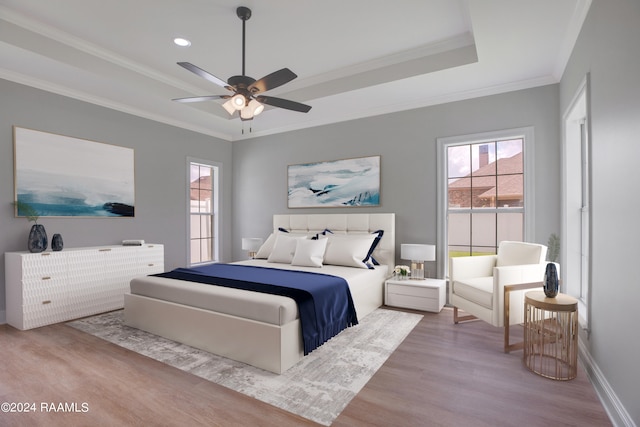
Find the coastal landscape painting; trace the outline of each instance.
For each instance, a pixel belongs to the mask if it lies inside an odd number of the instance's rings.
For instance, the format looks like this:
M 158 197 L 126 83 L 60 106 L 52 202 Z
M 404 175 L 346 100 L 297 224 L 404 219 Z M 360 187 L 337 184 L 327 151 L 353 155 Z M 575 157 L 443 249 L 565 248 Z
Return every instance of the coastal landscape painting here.
M 288 207 L 291 208 L 380 206 L 380 156 L 366 157 L 322 162 L 293 165 L 288 166 Z
M 40 216 L 79 217 L 133 217 L 135 213 L 134 149 L 18 127 L 14 127 L 15 191 L 15 201 L 30 205 Z M 18 209 L 17 216 L 25 216 Z

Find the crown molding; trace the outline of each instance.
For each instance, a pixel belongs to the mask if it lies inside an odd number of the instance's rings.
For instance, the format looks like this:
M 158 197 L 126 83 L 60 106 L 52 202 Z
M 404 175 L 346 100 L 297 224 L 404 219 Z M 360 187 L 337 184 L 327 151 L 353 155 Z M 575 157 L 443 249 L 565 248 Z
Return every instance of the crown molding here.
M 63 86 L 9 71 L 4 69 L 0 69 L 0 78 L 17 83 L 66 97 L 111 109 L 117 111 L 169 125 L 214 137 L 228 141 L 232 141 L 232 135 L 215 131 L 211 128 L 198 126 L 192 123 L 179 120 L 168 116 L 156 114 L 151 112 L 107 99 L 89 94 Z
M 557 79 L 553 76 L 542 77 L 483 88 L 457 92 L 441 96 L 426 97 L 400 104 L 391 104 L 369 109 L 363 109 L 346 114 L 342 112 L 335 115 L 322 117 L 318 119 L 301 122 L 291 125 L 273 128 L 266 131 L 257 131 L 250 134 L 240 135 L 233 137 L 233 141 L 243 140 L 320 126 L 394 113 L 454 102 L 494 95 L 558 83 Z
M 574 10 L 561 45 L 557 59 L 553 71 L 553 75 L 556 79 L 560 80 L 563 74 L 575 45 L 593 0 L 579 0 Z

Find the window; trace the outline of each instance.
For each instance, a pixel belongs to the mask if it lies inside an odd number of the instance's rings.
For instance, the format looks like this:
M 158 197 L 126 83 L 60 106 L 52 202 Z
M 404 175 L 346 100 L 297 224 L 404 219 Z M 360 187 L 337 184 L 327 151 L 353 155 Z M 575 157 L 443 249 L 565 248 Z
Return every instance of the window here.
M 590 191 L 589 187 L 590 177 L 588 103 L 588 75 L 583 81 L 573 101 L 564 116 L 563 171 L 563 205 L 562 262 L 560 276 L 566 278 L 563 282 L 566 287 L 563 291 L 578 299 L 578 307 L 579 319 L 581 326 L 588 331 L 589 316 L 590 262 L 590 249 L 591 245 L 590 234 L 591 225 L 590 218 Z
M 218 261 L 218 197 L 219 167 L 211 162 L 189 160 L 189 186 L 188 190 L 189 198 L 188 214 L 189 220 L 189 264 L 193 265 Z
M 526 213 L 530 183 L 527 177 L 529 150 L 524 149 L 532 144 L 533 132 L 531 128 L 498 132 L 438 139 L 438 202 L 439 206 L 438 229 L 439 270 L 446 278 L 449 257 L 477 255 L 496 254 L 499 243 L 504 240 L 524 241 L 532 224 Z

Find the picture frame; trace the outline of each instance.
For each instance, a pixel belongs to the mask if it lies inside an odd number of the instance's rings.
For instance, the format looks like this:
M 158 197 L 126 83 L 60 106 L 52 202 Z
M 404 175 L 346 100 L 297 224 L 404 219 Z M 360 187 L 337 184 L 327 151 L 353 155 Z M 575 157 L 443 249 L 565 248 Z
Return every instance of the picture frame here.
M 14 201 L 30 206 L 40 217 L 135 217 L 135 192 L 134 149 L 14 126 L 13 130 L 14 142 Z M 16 208 L 16 216 L 25 216 L 24 212 Z
M 288 181 L 288 208 L 345 207 L 367 207 L 380 206 L 380 173 L 381 155 L 373 156 L 290 165 L 287 169 Z

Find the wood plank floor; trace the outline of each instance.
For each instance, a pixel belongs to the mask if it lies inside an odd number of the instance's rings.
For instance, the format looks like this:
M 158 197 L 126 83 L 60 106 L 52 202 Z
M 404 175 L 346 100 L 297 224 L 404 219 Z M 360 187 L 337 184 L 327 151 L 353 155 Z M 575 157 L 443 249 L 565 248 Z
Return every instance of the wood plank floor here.
M 36 413 L 0 413 L 1 426 L 231 426 L 300 426 L 314 423 L 261 402 L 109 343 L 62 324 L 22 332 L 6 325 L 0 325 L 0 402 L 36 403 Z M 572 381 L 556 382 L 531 373 L 522 365 L 521 352 L 503 354 L 501 330 L 479 321 L 453 325 L 451 310 L 445 309 L 440 314 L 427 313 L 418 325 L 332 425 L 340 426 L 607 426 L 611 424 L 583 370 L 579 369 L 578 378 Z M 61 402 L 77 412 L 54 411 Z M 517 336 L 520 328 L 515 326 L 513 333 Z

